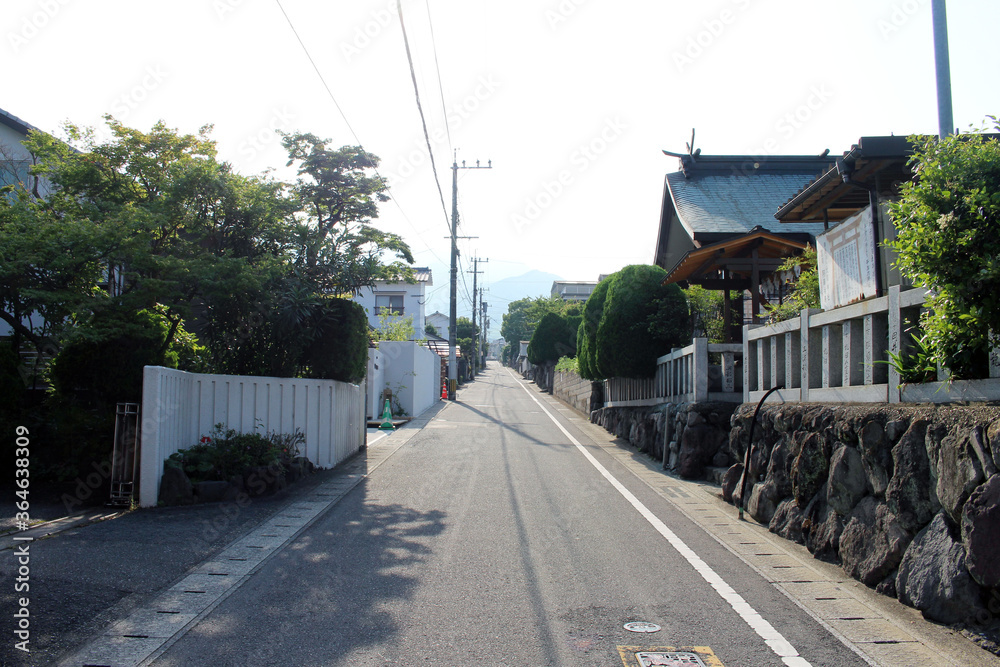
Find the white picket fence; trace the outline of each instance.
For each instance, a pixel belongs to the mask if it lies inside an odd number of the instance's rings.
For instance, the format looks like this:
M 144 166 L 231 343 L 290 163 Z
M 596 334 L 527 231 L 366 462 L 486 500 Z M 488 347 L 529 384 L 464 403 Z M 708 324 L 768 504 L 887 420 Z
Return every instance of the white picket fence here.
M 141 424 L 140 506 L 156 506 L 165 459 L 175 452 L 195 445 L 218 424 L 242 432 L 261 432 L 294 433 L 297 429 L 306 436 L 302 454 L 318 467 L 333 467 L 359 450 L 366 443 L 365 386 L 327 380 L 199 374 L 148 365 L 144 370 Z

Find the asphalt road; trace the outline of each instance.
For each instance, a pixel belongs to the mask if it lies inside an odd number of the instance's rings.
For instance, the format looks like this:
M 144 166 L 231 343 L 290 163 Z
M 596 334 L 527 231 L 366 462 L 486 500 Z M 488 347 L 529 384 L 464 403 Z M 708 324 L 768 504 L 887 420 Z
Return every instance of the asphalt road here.
M 155 665 L 341 665 L 354 667 L 398 665 L 612 666 L 636 663 L 638 651 L 686 647 L 707 665 L 743 666 L 796 665 L 862 665 L 866 663 L 820 624 L 588 437 L 589 426 L 500 367 L 492 366 L 422 428 L 414 432 L 382 464 L 155 657 Z M 622 626 L 636 620 L 661 626 L 656 633 L 632 633 Z

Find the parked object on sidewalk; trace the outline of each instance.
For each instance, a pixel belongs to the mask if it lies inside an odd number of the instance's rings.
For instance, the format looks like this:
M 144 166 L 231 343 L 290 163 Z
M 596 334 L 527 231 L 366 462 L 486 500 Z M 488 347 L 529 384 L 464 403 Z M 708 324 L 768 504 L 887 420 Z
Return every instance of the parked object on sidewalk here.
M 392 431 L 396 429 L 392 422 L 392 416 L 389 399 L 386 398 L 383 415 L 383 420 L 379 427 L 380 430 L 387 430 Z

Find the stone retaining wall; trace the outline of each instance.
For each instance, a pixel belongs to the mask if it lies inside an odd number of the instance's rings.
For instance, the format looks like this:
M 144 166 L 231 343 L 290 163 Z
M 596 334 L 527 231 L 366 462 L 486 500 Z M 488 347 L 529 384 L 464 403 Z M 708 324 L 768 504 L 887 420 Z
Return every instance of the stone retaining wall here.
M 815 557 L 841 564 L 846 574 L 921 611 L 933 621 L 981 626 L 995 623 L 1000 613 L 1000 474 L 1000 406 L 887 406 L 851 405 L 827 406 L 814 404 L 766 406 L 761 410 L 751 446 L 746 488 L 747 512 L 778 535 L 805 545 Z M 733 416 L 727 451 L 734 463 L 724 476 L 722 494 L 729 503 L 738 498 L 754 405 L 744 404 Z
M 558 398 L 564 401 L 583 414 L 590 416 L 590 403 L 593 386 L 592 382 L 584 379 L 575 373 L 563 371 L 556 371 L 553 386 L 553 394 Z
M 667 445 L 667 467 L 688 479 L 712 479 L 710 468 L 726 468 L 736 460 L 731 457 L 729 444 L 731 416 L 739 405 L 734 403 L 706 402 L 662 405 L 654 407 L 623 407 L 601 408 L 591 412 L 591 422 L 602 426 L 617 437 L 626 439 L 634 446 L 657 460 L 663 460 L 663 447 Z M 670 416 L 670 432 L 668 441 L 666 430 L 668 409 Z

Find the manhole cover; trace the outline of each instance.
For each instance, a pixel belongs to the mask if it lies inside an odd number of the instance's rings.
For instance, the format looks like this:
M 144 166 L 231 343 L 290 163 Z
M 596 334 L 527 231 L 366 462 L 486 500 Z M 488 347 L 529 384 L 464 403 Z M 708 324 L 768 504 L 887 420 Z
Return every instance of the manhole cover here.
M 663 666 L 670 667 L 707 667 L 697 654 L 690 652 L 639 652 L 635 654 L 638 662 L 641 667 Z
M 630 632 L 643 633 L 651 633 L 659 631 L 662 628 L 657 624 L 646 622 L 631 622 L 626 624 L 622 627 Z

